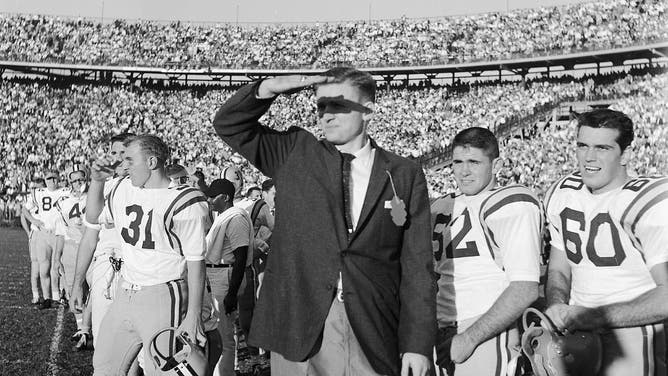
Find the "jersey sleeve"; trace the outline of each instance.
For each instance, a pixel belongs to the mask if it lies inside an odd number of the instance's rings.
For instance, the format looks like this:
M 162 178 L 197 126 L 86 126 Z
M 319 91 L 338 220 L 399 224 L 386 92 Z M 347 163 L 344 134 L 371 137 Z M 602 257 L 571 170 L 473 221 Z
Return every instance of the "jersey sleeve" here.
M 640 218 L 635 227 L 634 234 L 641 245 L 646 264 L 650 268 L 658 264 L 668 262 L 668 198 L 652 207 Z
M 236 215 L 230 219 L 226 229 L 226 234 L 230 243 L 230 245 L 233 250 L 241 247 L 250 245 L 250 236 L 249 236 L 251 229 L 249 223 L 244 216 L 240 215 Z
M 541 209 L 537 202 L 519 201 L 504 205 L 486 218 L 486 222 L 492 235 L 493 240 L 500 249 L 504 270 L 510 281 L 533 281 L 538 282 L 540 274 L 540 256 L 542 240 L 542 220 Z
M 481 205 L 479 214 L 485 237 L 491 249 L 494 249 L 500 259 L 495 260 L 503 269 L 510 281 L 538 281 L 540 274 L 540 257 L 542 241 L 543 217 L 542 206 L 539 200 L 532 191 L 522 185 L 514 185 L 499 189 L 487 198 Z
M 25 208 L 32 213 L 38 207 L 37 205 L 36 192 L 34 191 L 29 195 L 28 196 L 24 205 Z
M 187 261 L 199 261 L 203 260 L 206 253 L 206 230 L 211 226 L 209 216 L 208 204 L 204 195 L 199 192 L 179 206 L 174 212 L 172 217 L 173 225 L 173 233 L 180 239 L 181 251 Z

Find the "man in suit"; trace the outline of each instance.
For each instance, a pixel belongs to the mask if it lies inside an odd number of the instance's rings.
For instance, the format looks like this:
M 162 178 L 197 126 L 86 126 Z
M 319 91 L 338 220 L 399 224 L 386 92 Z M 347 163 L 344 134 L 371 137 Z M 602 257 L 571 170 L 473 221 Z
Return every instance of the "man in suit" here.
M 430 237 L 430 212 L 425 178 L 418 165 L 380 148 L 366 133 L 373 115 L 376 83 L 369 74 L 350 68 L 334 68 L 320 76 L 286 76 L 263 80 L 242 88 L 220 108 L 214 120 L 215 131 L 228 144 L 274 181 L 279 193 L 276 197 L 276 218 L 272 241 L 272 254 L 266 267 L 263 287 L 254 313 L 249 343 L 274 352 L 271 359 L 272 375 L 408 375 L 421 376 L 427 373 L 435 340 L 435 286 Z M 280 132 L 261 125 L 258 120 L 268 110 L 276 96 L 295 92 L 315 84 L 319 124 L 325 136 L 322 141 L 299 126 Z

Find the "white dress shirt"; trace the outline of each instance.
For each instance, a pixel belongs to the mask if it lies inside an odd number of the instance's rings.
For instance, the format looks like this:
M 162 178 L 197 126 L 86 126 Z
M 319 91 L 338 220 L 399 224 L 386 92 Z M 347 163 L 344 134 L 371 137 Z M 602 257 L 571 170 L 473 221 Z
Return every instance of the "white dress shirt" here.
M 352 154 L 356 157 L 351 161 L 350 196 L 351 214 L 353 225 L 353 229 L 356 229 L 364 202 L 370 179 L 373 164 L 375 156 L 375 149 L 371 147 L 370 139 L 367 139 L 365 145 L 359 150 Z M 338 289 L 342 291 L 342 281 L 341 274 L 339 272 Z

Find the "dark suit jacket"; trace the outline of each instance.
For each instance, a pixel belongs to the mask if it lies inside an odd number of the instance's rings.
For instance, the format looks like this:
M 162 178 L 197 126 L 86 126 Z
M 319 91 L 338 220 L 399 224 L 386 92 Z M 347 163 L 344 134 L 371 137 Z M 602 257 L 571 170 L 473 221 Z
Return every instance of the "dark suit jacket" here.
M 263 286 L 254 312 L 249 343 L 281 354 L 288 360 L 303 361 L 316 352 L 319 347 L 325 320 L 333 300 L 340 270 L 342 275 L 346 311 L 353 330 L 374 370 L 381 374 L 398 375 L 400 371 L 400 353 L 412 352 L 431 357 L 436 335 L 435 302 L 436 290 L 433 276 L 429 203 L 425 178 L 420 167 L 411 161 L 376 147 L 375 158 L 368 188 L 356 230 L 349 240 L 345 220 L 341 178 L 342 159 L 335 146 L 324 140 L 319 140 L 302 128 L 292 127 L 282 133 L 263 126 L 257 121 L 269 108 L 273 100 L 257 99 L 255 94 L 258 83 L 242 88 L 219 109 L 214 120 L 215 130 L 226 143 L 246 158 L 264 174 L 273 178 L 277 187 L 275 228 L 272 237 L 272 249 L 265 272 Z M 391 174 L 398 196 L 406 203 L 407 221 L 402 227 L 395 224 L 385 203 L 394 197 L 387 171 Z

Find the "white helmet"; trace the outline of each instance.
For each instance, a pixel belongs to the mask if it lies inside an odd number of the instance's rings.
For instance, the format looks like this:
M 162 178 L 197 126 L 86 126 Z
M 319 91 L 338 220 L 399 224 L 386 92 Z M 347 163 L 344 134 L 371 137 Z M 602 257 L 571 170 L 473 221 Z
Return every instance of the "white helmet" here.
M 207 374 L 208 362 L 207 349 L 200 347 L 182 334 L 177 335 L 176 338 L 183 346 L 182 350 L 175 354 L 165 356 L 158 351 L 155 343 L 158 336 L 169 331 L 175 332 L 178 329 L 174 327 L 169 327 L 158 331 L 154 334 L 149 343 L 149 353 L 152 360 L 159 375 L 172 376 L 203 376 Z

